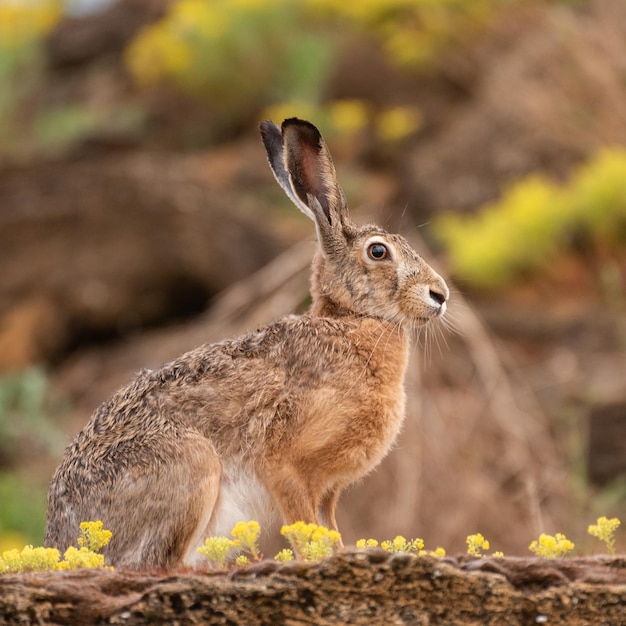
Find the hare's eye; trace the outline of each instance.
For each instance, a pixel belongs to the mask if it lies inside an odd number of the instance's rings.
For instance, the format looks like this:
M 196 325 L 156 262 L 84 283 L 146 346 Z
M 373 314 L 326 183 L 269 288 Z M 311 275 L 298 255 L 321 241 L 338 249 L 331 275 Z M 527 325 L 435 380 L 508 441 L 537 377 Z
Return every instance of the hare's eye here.
M 387 258 L 389 253 L 387 248 L 385 245 L 378 243 L 374 243 L 369 246 L 368 251 L 368 255 L 371 259 L 376 260 L 383 260 Z

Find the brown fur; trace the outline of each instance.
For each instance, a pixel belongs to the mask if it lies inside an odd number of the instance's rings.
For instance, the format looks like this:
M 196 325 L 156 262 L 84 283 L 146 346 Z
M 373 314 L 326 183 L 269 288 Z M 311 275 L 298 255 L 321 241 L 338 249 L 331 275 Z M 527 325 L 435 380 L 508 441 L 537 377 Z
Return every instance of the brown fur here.
M 445 313 L 448 291 L 444 282 L 401 238 L 372 225 L 358 227 L 351 222 L 328 150 L 315 126 L 292 118 L 283 122 L 282 131 L 268 121 L 260 127 L 275 177 L 296 205 L 316 222 L 320 248 L 313 262 L 311 312 L 301 316 L 288 316 L 238 338 L 199 347 L 155 371 L 145 371 L 101 406 L 67 449 L 49 487 L 46 545 L 64 548 L 73 543 L 80 521 L 100 519 L 114 534 L 105 554 L 109 563 L 122 567 L 170 567 L 194 561 L 195 549 L 207 535 L 226 534 L 238 519 L 270 520 L 275 511 L 286 524 L 300 520 L 325 524 L 336 529 L 335 508 L 341 491 L 376 467 L 391 447 L 404 419 L 403 378 L 407 363 L 409 330 Z M 388 256 L 380 261 L 367 255 L 371 245 L 384 245 Z

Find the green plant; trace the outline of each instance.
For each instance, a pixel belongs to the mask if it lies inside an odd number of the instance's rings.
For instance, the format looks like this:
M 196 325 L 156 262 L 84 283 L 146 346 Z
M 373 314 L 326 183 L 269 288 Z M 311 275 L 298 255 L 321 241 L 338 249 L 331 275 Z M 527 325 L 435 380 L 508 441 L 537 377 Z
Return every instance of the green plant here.
M 0 473 L 0 545 L 10 547 L 28 542 L 36 543 L 40 540 L 43 534 L 46 494 L 44 489 L 30 484 L 28 480 L 18 474 Z
M 18 149 L 26 141 L 16 122 L 21 114 L 21 104 L 34 90 L 39 82 L 43 66 L 41 43 L 44 37 L 59 20 L 62 12 L 62 3 L 58 0 L 34 0 L 27 2 L 0 0 L 0 152 L 7 152 Z
M 41 368 L 33 367 L 16 373 L 0 376 L 0 455 L 10 457 L 22 440 L 27 439 L 49 451 L 56 453 L 62 448 L 62 441 L 60 433 L 48 418 L 49 409 L 48 404 L 48 381 L 45 373 Z
M 0 467 L 10 468 L 14 466 L 20 454 L 26 451 L 30 454 L 43 450 L 56 454 L 63 448 L 63 440 L 60 432 L 49 418 L 50 413 L 59 411 L 49 400 L 48 380 L 44 370 L 34 367 L 20 372 L 0 376 Z M 37 542 L 42 535 L 45 509 L 45 492 L 43 488 L 33 483 L 22 472 L 12 473 L 6 472 L 0 474 L 0 542 L 7 544 L 26 541 Z
M 102 110 L 92 107 L 87 107 L 83 104 L 68 103 L 63 105 L 46 108 L 38 112 L 33 122 L 33 139 L 38 147 L 47 154 L 54 154 L 58 153 L 92 133 L 105 129 L 109 132 L 117 132 L 131 135 L 140 127 L 144 120 L 144 113 L 140 108 L 128 105 L 118 105 L 112 110 Z

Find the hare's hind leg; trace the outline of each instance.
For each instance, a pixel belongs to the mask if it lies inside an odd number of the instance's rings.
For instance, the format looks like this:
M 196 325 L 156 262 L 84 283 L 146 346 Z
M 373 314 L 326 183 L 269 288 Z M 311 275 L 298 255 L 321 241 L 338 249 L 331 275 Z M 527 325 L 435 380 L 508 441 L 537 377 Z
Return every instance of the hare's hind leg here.
M 106 554 L 112 564 L 135 569 L 151 567 L 172 568 L 183 564 L 193 564 L 197 556 L 196 549 L 203 541 L 218 497 L 221 474 L 221 463 L 211 443 L 199 434 L 191 432 L 178 437 L 176 441 L 164 440 L 159 447 L 157 461 L 147 466 L 136 465 L 128 469 L 116 484 L 111 506 L 106 517 L 113 535 Z

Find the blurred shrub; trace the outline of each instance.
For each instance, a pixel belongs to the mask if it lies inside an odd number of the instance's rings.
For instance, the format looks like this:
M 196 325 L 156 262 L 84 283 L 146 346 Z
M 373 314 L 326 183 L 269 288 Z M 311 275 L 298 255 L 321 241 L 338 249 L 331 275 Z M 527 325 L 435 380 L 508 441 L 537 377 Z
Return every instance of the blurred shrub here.
M 37 368 L 32 368 L 25 371 L 0 377 L 0 467 L 10 468 L 19 456 L 32 457 L 44 450 L 59 454 L 63 446 L 63 440 L 60 432 L 49 419 L 50 409 L 48 380 L 43 371 Z M 36 543 L 41 541 L 43 531 L 45 504 L 45 489 L 35 485 L 22 473 L 11 473 L 5 471 L 0 474 L 0 551 L 21 546 L 25 543 Z
M 60 18 L 63 7 L 62 0 L 31 0 L 27 2 L 20 0 L 1 0 L 0 5 L 0 51 L 2 55 L 2 68 L 12 60 L 10 55 L 14 54 L 13 59 L 20 55 L 24 50 L 24 48 L 41 39 L 41 37 L 50 31 Z
M 0 0 L 0 155 L 16 154 L 23 155 L 32 151 L 56 154 L 88 135 L 103 129 L 125 133 L 133 133 L 143 121 L 143 112 L 137 107 L 122 105 L 109 110 L 95 103 L 65 103 L 52 105 L 40 94 L 44 91 L 45 71 L 45 53 L 43 42 L 45 38 L 61 19 L 65 6 L 64 0 Z
M 541 176 L 531 176 L 514 185 L 499 201 L 482 207 L 475 216 L 446 215 L 435 221 L 434 229 L 447 250 L 453 273 L 480 287 L 499 287 L 527 272 L 547 267 L 560 252 L 576 245 L 592 250 L 601 260 L 609 257 L 617 248 L 626 244 L 626 150 L 619 148 L 601 150 L 594 158 L 574 172 L 568 184 L 561 186 Z
M 426 69 L 436 61 L 440 54 L 453 44 L 476 32 L 488 25 L 502 4 L 501 0 L 399 0 L 370 0 L 358 2 L 337 2 L 333 0 L 303 0 L 314 12 L 330 21 L 362 30 L 380 41 L 390 61 L 400 66 L 415 69 Z
M 166 18 L 144 28 L 126 50 L 126 63 L 131 73 L 141 86 L 153 86 L 163 82 L 173 85 L 188 95 L 202 98 L 218 117 L 228 121 L 236 120 L 245 110 L 286 98 L 300 99 L 307 102 L 315 101 L 320 91 L 321 82 L 331 58 L 331 43 L 313 28 L 302 29 L 301 3 L 288 0 L 263 1 L 259 0 L 181 0 L 173 4 Z
M 13 456 L 25 445 L 58 453 L 62 446 L 60 433 L 48 418 L 48 383 L 44 372 L 38 368 L 31 368 L 15 374 L 7 374 L 0 377 L 0 465 L 8 465 Z
M 6 473 L 0 473 L 0 554 L 5 550 L 21 547 L 26 543 L 41 543 L 45 521 L 46 494 L 44 488 L 32 486 L 23 476 Z
M 115 105 L 112 109 L 89 107 L 79 103 L 68 103 L 55 106 L 42 108 L 37 114 L 32 127 L 35 143 L 40 150 L 48 154 L 58 154 L 92 134 L 96 134 L 101 131 L 126 137 L 133 137 L 138 133 L 145 119 L 145 111 L 138 106 L 130 104 L 123 104 Z
M 61 0 L 32 0 L 28 2 L 17 0 L 0 0 L 0 147 L 3 153 L 12 148 L 22 140 L 22 135 L 16 128 L 15 119 L 20 113 L 19 103 L 36 85 L 41 72 L 41 40 L 53 28 L 60 18 L 63 9 Z
M 286 101 L 266 107 L 259 116 L 263 119 L 269 119 L 279 123 L 286 118 L 294 116 L 313 120 L 324 132 L 325 139 L 348 138 L 369 132 L 372 138 L 384 144 L 394 144 L 403 140 L 418 130 L 422 124 L 422 114 L 418 107 L 407 105 L 398 105 L 376 110 L 364 99 L 342 99 L 323 104 L 317 104 L 298 101 Z
M 328 0 L 177 0 L 165 18 L 144 28 L 127 49 L 125 59 L 129 71 L 140 86 L 150 88 L 160 85 L 172 86 L 188 96 L 203 99 L 219 119 L 232 124 L 251 109 L 256 114 L 266 106 L 289 105 L 293 109 L 310 109 L 318 114 L 323 96 L 323 88 L 331 68 L 331 60 L 348 33 L 363 33 L 378 40 L 392 63 L 413 67 L 424 67 L 435 60 L 447 46 L 488 23 L 500 5 L 499 0 L 430 0 L 371 0 L 356 3 Z M 400 110 L 391 112 L 388 120 L 373 123 L 376 131 L 385 138 L 394 140 L 413 132 L 421 121 L 417 112 Z M 331 117 L 342 115 L 343 124 L 365 127 L 363 107 L 349 109 L 339 107 L 327 114 Z

